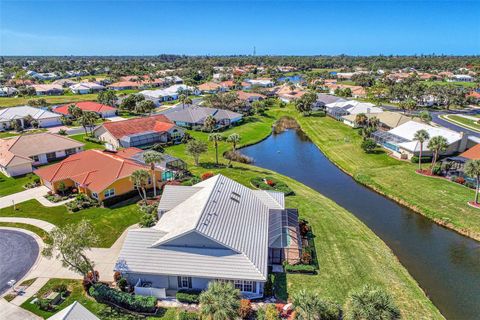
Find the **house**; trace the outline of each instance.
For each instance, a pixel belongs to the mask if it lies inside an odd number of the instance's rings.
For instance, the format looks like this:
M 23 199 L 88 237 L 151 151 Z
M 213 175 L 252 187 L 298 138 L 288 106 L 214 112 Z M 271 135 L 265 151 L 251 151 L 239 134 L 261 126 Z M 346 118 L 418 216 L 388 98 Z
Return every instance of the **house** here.
M 47 319 L 48 320 L 101 320 L 92 313 L 81 304 L 77 301 L 75 301 L 68 306 Z
M 261 298 L 264 293 L 264 287 L 267 280 L 269 266 L 282 264 L 282 262 L 297 263 L 301 255 L 301 241 L 299 234 L 297 209 L 285 209 L 284 194 L 276 191 L 252 190 L 222 175 L 218 175 L 192 186 L 182 186 L 166 185 L 158 207 L 159 220 L 154 227 L 129 230 L 120 252 L 115 270 L 120 272 L 135 289 L 135 293 L 141 295 L 152 295 L 161 298 L 174 295 L 178 289 L 206 289 L 211 281 L 230 281 L 246 298 Z
M 192 87 L 181 84 L 177 84 L 171 86 L 167 88 L 154 90 L 145 90 L 138 93 L 144 96 L 145 98 L 154 102 L 158 107 L 162 102 L 167 101 L 177 100 L 180 94 L 184 93 L 187 94 L 199 95 L 201 91 Z
M 30 86 L 34 88 L 36 95 L 59 95 L 63 94 L 63 88 L 61 85 L 55 84 L 35 84 Z
M 314 106 L 315 109 L 325 109 L 325 107 L 328 103 L 329 104 L 337 102 L 343 102 L 348 100 L 332 95 L 318 93 L 316 102 Z
M 0 139 L 0 171 L 8 176 L 17 176 L 32 172 L 33 170 L 32 166 L 36 166 L 41 165 L 64 158 L 70 155 L 74 154 L 83 150 L 84 144 L 67 137 L 45 132 L 46 133 L 29 134 L 25 134 L 10 138 L 4 139 Z
M 104 86 L 94 82 L 82 82 L 69 86 L 70 90 L 75 94 L 86 94 L 100 91 L 105 90 Z
M 411 117 L 397 112 L 386 111 L 379 113 L 363 113 L 368 119 L 375 118 L 379 121 L 379 129 L 385 130 L 389 130 L 397 127 L 409 121 L 421 122 L 420 118 Z M 342 121 L 346 124 L 350 126 L 355 128 L 360 126 L 356 122 L 356 118 L 358 114 L 351 114 L 342 117 Z
M 255 86 L 260 87 L 273 87 L 275 83 L 271 79 L 265 78 L 258 78 L 256 79 L 249 79 L 245 80 L 250 86 L 251 87 Z
M 474 78 L 472 76 L 468 75 L 453 75 L 446 81 L 453 82 L 473 82 L 474 80 Z
M 420 130 L 426 130 L 431 138 L 435 136 L 442 136 L 447 140 L 448 146 L 446 150 L 440 152 L 440 155 L 449 155 L 464 151 L 474 143 L 468 137 L 468 135 L 441 127 L 435 127 L 422 123 L 414 121 L 409 121 L 388 131 L 379 130 L 373 133 L 372 136 L 378 144 L 391 151 L 393 156 L 403 159 L 411 159 L 412 156 L 418 156 L 420 151 L 420 143 L 414 139 L 415 133 Z M 427 156 L 432 156 L 432 151 L 428 149 L 428 141 L 424 141 L 422 148 L 422 155 Z
M 324 87 L 328 88 L 330 94 L 334 94 L 337 89 L 343 90 L 347 89 L 347 88 L 351 90 L 352 96 L 354 98 L 364 97 L 366 94 L 366 92 L 364 88 L 360 86 L 350 85 L 341 84 L 330 82 L 325 82 Z
M 351 114 L 355 115 L 362 113 L 379 113 L 383 112 L 383 110 L 371 103 L 360 102 L 355 100 L 348 100 L 344 101 L 339 101 L 331 103 L 325 105 L 326 111 L 328 115 L 342 122 L 342 117 Z
M 18 90 L 16 88 L 12 87 L 5 86 L 0 88 L 0 97 L 5 97 L 14 96 L 18 94 Z
M 127 80 L 124 81 L 116 82 L 109 85 L 108 86 L 109 89 L 116 90 L 130 90 L 137 89 L 141 86 L 141 82 L 140 85 L 138 82 Z
M 212 116 L 216 121 L 216 129 L 224 128 L 237 123 L 241 121 L 244 115 L 227 110 L 212 108 L 195 106 L 188 108 L 168 113 L 166 115 L 169 119 L 179 126 L 190 128 L 198 126 L 203 126 L 205 120 L 208 116 Z
M 307 92 L 296 87 L 292 90 L 289 86 L 281 86 L 277 92 L 277 96 L 283 101 L 287 103 L 293 101 L 302 97 Z
M 113 107 L 95 102 L 91 101 L 84 101 L 80 102 L 72 103 L 60 106 L 54 109 L 54 112 L 61 114 L 65 116 L 70 116 L 68 109 L 69 106 L 74 105 L 79 108 L 83 111 L 87 111 L 94 112 L 102 118 L 106 118 L 116 116 L 117 112 L 117 109 Z
M 467 93 L 467 97 L 474 101 L 474 103 L 480 103 L 480 92 L 474 91 L 473 91 L 468 94 Z
M 184 137 L 184 131 L 178 127 L 164 115 L 154 115 L 148 117 L 136 118 L 113 122 L 105 122 L 93 130 L 94 136 L 104 142 L 109 146 L 113 148 L 125 147 L 140 147 L 152 145 L 157 143 L 178 142 Z
M 22 128 L 26 128 L 28 125 L 25 120 L 30 117 L 37 122 L 39 127 L 51 127 L 61 125 L 61 115 L 43 109 L 26 106 L 19 106 L 17 107 L 6 108 L 0 109 L 0 131 L 2 131 L 11 128 L 11 121 L 17 121 Z
M 230 90 L 234 88 L 235 88 L 236 85 L 234 81 L 230 80 L 226 80 L 228 81 L 223 81 L 219 83 L 224 89 L 226 91 Z
M 239 91 L 236 92 L 239 99 L 246 102 L 251 103 L 255 101 L 259 101 L 263 100 L 267 98 L 265 95 L 251 92 Z
M 42 81 L 49 80 L 53 80 L 58 78 L 58 76 L 57 74 L 53 72 L 45 73 L 39 73 L 29 70 L 31 71 L 27 71 L 27 75 L 35 79 L 40 80 L 44 80 Z
M 74 81 L 70 79 L 60 79 L 52 82 L 52 84 L 59 85 L 63 87 L 64 88 L 69 87 L 77 83 L 77 82 Z
M 60 185 L 67 187 L 75 187 L 80 192 L 100 201 L 136 191 L 134 184 L 130 179 L 131 174 L 137 170 L 150 170 L 150 166 L 143 165 L 135 161 L 123 158 L 111 152 L 92 149 L 81 152 L 70 156 L 62 161 L 52 165 L 39 168 L 33 172 L 40 177 L 41 183 L 54 192 L 57 192 Z M 155 170 L 156 180 L 161 181 L 161 170 Z M 148 181 L 146 187 L 150 189 L 153 185 L 153 181 Z
M 198 86 L 198 89 L 203 93 L 207 93 L 211 94 L 223 91 L 225 91 L 225 89 L 221 84 L 213 82 L 207 82 Z

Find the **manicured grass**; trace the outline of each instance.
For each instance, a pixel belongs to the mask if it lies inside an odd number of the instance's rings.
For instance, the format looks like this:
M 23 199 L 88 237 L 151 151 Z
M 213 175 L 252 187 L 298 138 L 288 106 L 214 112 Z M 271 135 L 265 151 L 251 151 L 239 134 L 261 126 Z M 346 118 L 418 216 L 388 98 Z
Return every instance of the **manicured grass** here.
M 284 182 L 294 190 L 295 196 L 286 197 L 287 207 L 298 207 L 301 218 L 307 219 L 312 227 L 315 235 L 315 244 L 320 268 L 317 275 L 288 274 L 286 278 L 280 277 L 275 280 L 276 286 L 283 288 L 280 292 L 283 298 L 298 290 L 305 288 L 319 291 L 325 298 L 329 298 L 343 305 L 350 290 L 358 288 L 367 283 L 379 285 L 391 292 L 400 308 L 405 319 L 441 319 L 442 316 L 386 245 L 367 227 L 353 215 L 317 192 L 296 181 L 264 169 L 235 163 L 233 168 L 217 168 L 213 166 L 215 156 L 213 147 L 211 142 L 209 152 L 200 158 L 201 166 L 197 168 L 190 157 L 185 157 L 184 144 L 167 148 L 166 152 L 186 159 L 192 172 L 198 175 L 210 171 L 223 174 L 249 187 L 251 177 L 269 175 Z M 242 137 L 242 145 L 250 144 L 268 135 L 275 117 L 263 117 L 258 120 L 236 128 L 232 128 L 223 133 L 224 136 L 237 131 Z M 271 110 L 270 114 L 277 116 L 292 111 L 285 109 Z M 207 140 L 207 133 L 191 132 L 198 139 Z M 220 145 L 220 154 L 231 146 L 223 141 Z M 221 158 L 221 164 L 225 165 L 227 160 Z
M 37 294 L 38 298 L 42 296 L 46 293 L 50 292 L 54 286 L 61 284 L 66 284 L 70 293 L 53 311 L 46 311 L 40 310 L 36 304 L 32 304 L 33 297 L 24 302 L 21 307 L 45 319 L 67 307 L 74 302 L 77 301 L 101 319 L 110 319 L 129 320 L 138 319 L 140 318 L 119 311 L 105 304 L 98 303 L 92 298 L 85 294 L 80 280 L 55 279 L 51 279 L 41 288 Z M 141 319 L 159 319 L 172 320 L 176 319 L 176 309 L 172 308 L 170 309 L 162 309 L 157 317 L 141 317 Z
M 442 118 L 447 121 L 452 120 L 453 123 L 457 122 L 466 126 L 470 129 L 476 131 L 480 131 L 480 124 L 477 123 L 477 121 L 470 119 L 457 115 L 446 115 L 442 117 Z
M 85 140 L 85 134 L 79 134 L 77 135 L 73 135 L 68 137 L 76 140 L 85 144 L 84 149 L 84 150 L 95 149 L 105 149 L 105 146 L 102 144 L 100 144 L 88 141 Z
M 31 200 L 16 205 L 16 211 L 11 207 L 0 209 L 0 216 L 7 217 L 22 217 L 40 219 L 51 223 L 57 226 L 62 226 L 72 223 L 77 223 L 84 219 L 90 222 L 95 229 L 100 241 L 98 247 L 109 247 L 114 243 L 127 227 L 139 222 L 141 214 L 136 204 L 132 204 L 111 208 L 90 208 L 74 213 L 69 213 L 65 206 L 60 206 L 48 208 L 43 207 L 37 200 Z
M 13 137 L 19 135 L 18 133 L 14 132 L 0 132 L 0 139 Z
M 474 82 L 460 82 L 456 81 L 452 82 L 442 81 L 424 81 L 422 82 L 428 86 L 432 86 L 436 85 L 443 86 L 450 85 L 463 86 L 467 88 L 474 88 L 478 85 Z
M 1 173 L 0 174 L 0 197 L 3 196 L 8 195 L 22 191 L 26 190 L 23 186 L 29 182 L 33 182 L 33 181 L 36 176 L 32 174 L 28 174 L 23 176 L 15 177 L 8 177 Z
M 316 117 L 297 117 L 303 130 L 322 151 L 331 160 L 342 169 L 354 177 L 354 179 L 408 206 L 429 218 L 474 238 L 480 239 L 480 214 L 477 210 L 468 206 L 466 202 L 474 198 L 474 191 L 463 186 L 445 180 L 422 176 L 415 173 L 417 165 L 409 162 L 400 161 L 389 156 L 384 152 L 376 154 L 367 154 L 360 148 L 361 138 L 357 131 L 329 117 L 320 118 Z
M 47 232 L 44 230 L 40 228 L 33 225 L 21 223 L 5 222 L 0 222 L 0 227 L 5 227 L 18 228 L 28 230 L 38 235 L 45 243 L 49 243 L 51 240 Z
M 51 105 L 58 104 L 64 104 L 73 102 L 86 101 L 95 101 L 97 97 L 97 94 L 85 94 L 81 95 L 72 95 L 44 96 L 22 97 L 0 97 L 0 108 L 5 107 L 10 107 L 24 105 L 30 100 L 40 99 L 42 98 L 46 100 L 47 104 Z

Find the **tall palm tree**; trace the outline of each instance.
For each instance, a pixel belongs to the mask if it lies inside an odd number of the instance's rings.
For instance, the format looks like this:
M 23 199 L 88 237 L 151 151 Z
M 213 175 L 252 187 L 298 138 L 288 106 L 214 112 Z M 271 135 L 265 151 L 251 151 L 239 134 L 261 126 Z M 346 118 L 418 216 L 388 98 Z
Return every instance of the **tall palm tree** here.
M 216 164 L 218 167 L 219 162 L 218 161 L 218 142 L 222 141 L 223 140 L 223 136 L 219 133 L 213 133 L 208 136 L 209 141 L 210 141 L 214 142 L 216 157 Z
M 133 183 L 135 188 L 136 188 L 139 193 L 141 199 L 146 203 L 147 196 L 146 193 L 146 187 L 150 174 L 145 170 L 141 169 L 135 171 L 131 174 L 130 179 Z
M 185 94 L 181 94 L 178 99 L 179 101 L 182 105 L 182 109 L 184 109 L 185 105 L 190 105 L 192 104 L 192 100 L 189 96 Z
M 143 158 L 146 164 L 150 165 L 151 175 L 151 179 L 153 183 L 154 197 L 156 197 L 156 184 L 155 169 L 155 165 L 163 160 L 163 158 L 164 158 L 162 154 L 156 151 L 152 150 L 143 153 Z
M 428 148 L 432 151 L 433 151 L 433 155 L 431 171 L 433 173 L 434 168 L 440 151 L 444 151 L 448 148 L 448 143 L 446 139 L 442 136 L 434 136 L 429 140 L 428 144 Z
M 241 137 L 238 133 L 234 133 L 228 136 L 226 141 L 232 143 L 233 149 L 233 151 L 236 151 L 236 147 L 239 142 L 240 142 L 241 138 Z
M 355 116 L 355 123 L 360 126 L 364 126 L 366 125 L 368 121 L 368 117 L 364 113 L 360 113 Z
M 240 293 L 238 289 L 235 289 L 231 283 L 224 283 L 215 281 L 210 283 L 207 290 L 201 293 L 199 298 L 200 304 L 200 312 L 202 316 L 202 319 L 215 320 L 229 320 L 238 318 L 238 310 L 240 303 Z
M 469 160 L 465 165 L 464 169 L 464 173 L 467 175 L 476 179 L 475 202 L 475 204 L 478 204 L 478 197 L 480 185 L 480 160 Z
M 430 137 L 427 131 L 423 129 L 421 129 L 416 132 L 414 136 L 414 140 L 419 142 L 420 143 L 419 160 L 419 170 L 421 170 L 421 164 L 422 158 L 423 146 L 424 142 L 430 138 Z
M 84 129 L 85 130 L 85 134 L 86 136 L 88 132 L 87 129 L 89 127 L 93 127 L 95 123 L 98 118 L 98 115 L 94 112 L 89 111 L 85 111 L 81 113 L 81 114 L 77 119 Z

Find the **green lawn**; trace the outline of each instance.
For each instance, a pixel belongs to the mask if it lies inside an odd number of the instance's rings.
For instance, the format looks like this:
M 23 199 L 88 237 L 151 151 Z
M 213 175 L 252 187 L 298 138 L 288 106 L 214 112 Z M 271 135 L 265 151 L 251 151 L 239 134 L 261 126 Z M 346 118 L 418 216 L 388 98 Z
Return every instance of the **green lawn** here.
M 463 86 L 467 88 L 474 88 L 478 85 L 474 82 L 460 82 L 456 81 L 452 82 L 442 81 L 422 81 L 428 86 L 432 86 L 436 85 L 443 86 L 450 85 Z
M 33 232 L 39 236 L 44 242 L 49 243 L 50 239 L 48 233 L 44 230 L 40 228 L 33 225 L 21 223 L 4 222 L 0 222 L 0 227 L 7 227 L 24 229 Z
M 446 115 L 441 117 L 447 121 L 452 120 L 453 123 L 457 122 L 464 125 L 468 126 L 468 128 L 473 130 L 476 131 L 480 131 L 480 125 L 477 121 L 470 119 L 457 115 Z
M 98 303 L 93 299 L 85 294 L 82 287 L 81 281 L 77 280 L 57 279 L 50 279 L 39 291 L 37 295 L 41 296 L 51 291 L 53 287 L 59 284 L 66 284 L 70 293 L 53 311 L 41 311 L 36 304 L 32 304 L 33 297 L 24 302 L 21 307 L 45 319 L 50 317 L 76 301 L 80 303 L 101 319 L 109 319 L 130 320 L 139 319 L 139 318 L 118 311 L 104 304 Z M 141 317 L 141 319 L 153 319 L 176 320 L 176 309 L 170 308 L 172 309 L 163 309 L 159 311 L 158 317 Z
M 474 196 L 474 191 L 443 179 L 431 178 L 416 174 L 415 170 L 417 165 L 389 157 L 386 153 L 372 154 L 367 154 L 360 148 L 361 138 L 357 131 L 329 117 L 320 118 L 316 117 L 297 117 L 302 128 L 312 140 L 326 155 L 330 159 L 342 169 L 353 176 L 355 180 L 368 186 L 408 206 L 429 218 L 476 239 L 480 239 L 480 211 L 467 205 L 467 201 L 472 200 Z M 292 114 L 297 113 L 291 110 Z
M 44 96 L 22 97 L 0 97 L 0 108 L 5 107 L 11 107 L 15 106 L 24 105 L 30 100 L 40 99 L 42 98 L 46 100 L 48 105 L 61 104 L 72 103 L 82 101 L 95 101 L 97 97 L 97 94 L 84 94 L 82 95 L 72 95 Z
M 85 140 L 85 134 L 79 134 L 70 136 L 69 137 L 85 144 L 84 148 L 85 150 L 94 149 L 105 149 L 105 146 L 102 144 L 100 144 L 88 141 Z
M 23 217 L 34 218 L 47 221 L 57 226 L 62 226 L 71 223 L 77 223 L 83 219 L 90 221 L 96 230 L 100 240 L 99 247 L 109 247 L 114 243 L 127 227 L 139 222 L 141 214 L 136 204 L 132 204 L 120 206 L 113 208 L 90 208 L 74 213 L 69 213 L 65 206 L 60 206 L 48 208 L 43 207 L 37 200 L 31 200 L 16 205 L 16 211 L 11 207 L 0 209 L 0 216 L 9 217 Z
M 0 197 L 3 196 L 8 195 L 22 191 L 24 191 L 24 185 L 28 183 L 29 182 L 33 182 L 33 181 L 36 176 L 33 174 L 28 174 L 23 176 L 15 177 L 8 177 L 1 173 L 0 174 Z

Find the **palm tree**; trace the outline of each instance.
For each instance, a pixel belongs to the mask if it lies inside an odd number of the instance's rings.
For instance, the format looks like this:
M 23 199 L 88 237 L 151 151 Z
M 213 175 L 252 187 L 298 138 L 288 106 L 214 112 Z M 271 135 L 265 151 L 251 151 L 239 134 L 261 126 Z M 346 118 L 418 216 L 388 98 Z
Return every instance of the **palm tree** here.
M 198 166 L 199 164 L 199 158 L 201 154 L 207 152 L 208 148 L 207 144 L 203 141 L 193 139 L 188 141 L 187 146 L 186 144 L 185 152 L 190 155 L 194 158 L 195 165 Z
M 302 290 L 297 292 L 293 296 L 293 305 L 295 310 L 297 314 L 295 319 L 302 320 L 318 320 L 316 319 L 328 320 L 339 319 L 340 307 L 328 301 L 324 301 L 319 295 L 320 294 L 308 291 Z
M 444 151 L 448 148 L 448 143 L 446 139 L 442 136 L 433 136 L 428 143 L 428 147 L 432 152 L 433 150 L 433 156 L 432 163 L 431 172 L 432 174 L 440 151 Z
M 421 129 L 416 132 L 414 136 L 414 140 L 419 142 L 420 143 L 419 160 L 419 170 L 421 170 L 422 153 L 423 149 L 423 143 L 430 138 L 430 137 L 427 131 L 423 129 Z
M 188 95 L 182 94 L 180 94 L 178 99 L 179 101 L 182 105 L 182 109 L 184 109 L 185 105 L 189 105 L 192 104 L 192 100 Z
M 238 133 L 234 133 L 228 136 L 226 141 L 232 143 L 233 149 L 233 151 L 236 151 L 236 147 L 239 142 L 240 142 L 241 138 L 241 137 Z
M 78 119 L 77 119 L 84 129 L 85 131 L 85 135 L 87 135 L 87 127 L 93 127 L 95 123 L 98 118 L 98 115 L 94 112 L 88 111 L 84 111 L 86 112 L 82 112 Z
M 478 204 L 478 197 L 480 185 L 480 160 L 469 160 L 465 165 L 464 169 L 464 173 L 467 175 L 476 179 L 475 202 L 475 204 Z
M 238 313 L 240 294 L 239 290 L 234 288 L 232 284 L 228 282 L 226 283 L 215 281 L 210 283 L 207 290 L 201 293 L 199 298 L 200 304 L 200 314 L 202 315 L 202 319 L 215 320 L 229 320 L 238 318 Z
M 163 155 L 160 153 L 156 151 L 151 150 L 143 153 L 143 158 L 146 164 L 150 165 L 151 173 L 151 177 L 153 184 L 154 193 L 154 197 L 156 197 L 156 184 L 155 169 L 155 165 L 163 160 Z
M 384 290 L 366 285 L 362 289 L 350 293 L 345 309 L 345 315 L 344 319 L 349 320 L 361 320 L 365 319 L 392 320 L 400 319 L 401 314 L 392 297 L 386 292 Z
M 146 191 L 146 185 L 147 185 L 150 174 L 145 170 L 142 169 L 134 171 L 131 175 L 129 179 L 133 182 L 134 186 L 137 190 L 142 200 L 146 203 L 147 196 Z
M 206 117 L 204 121 L 204 129 L 207 131 L 211 132 L 215 129 L 216 121 L 214 117 L 210 115 Z
M 355 123 L 360 126 L 364 126 L 366 125 L 368 121 L 368 117 L 364 113 L 360 113 L 355 116 Z
M 216 164 L 218 167 L 219 162 L 218 161 L 218 142 L 223 140 L 223 136 L 219 133 L 213 133 L 208 136 L 209 141 L 213 141 L 214 142 L 216 157 Z

